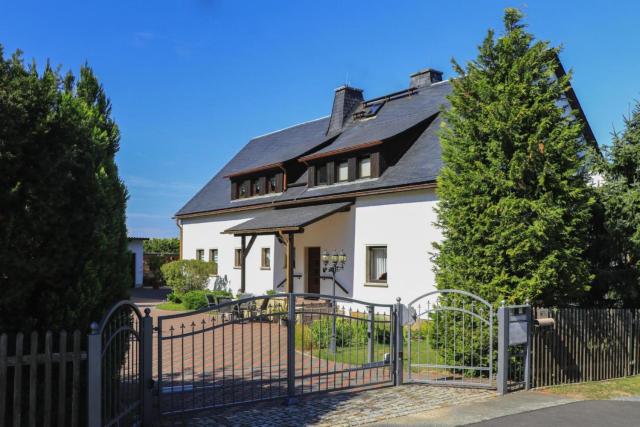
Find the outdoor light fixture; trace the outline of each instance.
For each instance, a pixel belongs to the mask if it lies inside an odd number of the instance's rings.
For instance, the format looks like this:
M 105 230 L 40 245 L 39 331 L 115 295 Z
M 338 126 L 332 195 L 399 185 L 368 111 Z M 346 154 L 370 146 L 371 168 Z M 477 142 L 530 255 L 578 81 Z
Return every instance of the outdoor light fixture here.
M 321 258 L 323 265 L 323 273 L 328 271 L 332 273 L 333 285 L 333 300 L 332 304 L 333 308 L 333 317 L 332 334 L 329 347 L 330 351 L 335 354 L 336 350 L 336 276 L 336 272 L 344 269 L 347 259 L 346 253 L 342 250 L 338 252 L 334 250 L 331 254 L 326 250 L 322 252 Z

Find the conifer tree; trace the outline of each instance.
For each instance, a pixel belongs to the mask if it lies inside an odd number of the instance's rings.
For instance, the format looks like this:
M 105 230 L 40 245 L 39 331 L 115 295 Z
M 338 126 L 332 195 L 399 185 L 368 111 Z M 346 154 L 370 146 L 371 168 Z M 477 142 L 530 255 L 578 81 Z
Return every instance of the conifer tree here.
M 85 329 L 116 301 L 126 296 L 126 289 L 129 284 L 129 261 L 125 221 L 126 190 L 118 175 L 115 159 L 119 146 L 119 130 L 111 116 L 111 105 L 90 67 L 82 66 L 77 83 L 71 73 L 64 77 L 47 63 L 40 74 L 35 65 L 25 66 L 19 52 L 6 60 L 0 47 L 0 194 L 0 331 L 7 332 L 34 329 L 80 328 Z
M 494 303 L 504 299 L 508 302 L 523 302 L 528 299 L 549 304 L 561 303 L 579 298 L 588 287 L 591 279 L 588 263 L 585 258 L 591 199 L 585 165 L 585 154 L 589 151 L 582 132 L 582 125 L 566 104 L 565 97 L 572 75 L 556 76 L 559 48 L 551 47 L 548 42 L 535 40 L 522 23 L 522 12 L 506 8 L 504 16 L 504 34 L 497 39 L 491 29 L 479 49 L 478 56 L 463 68 L 454 59 L 453 66 L 459 77 L 452 80 L 453 91 L 449 98 L 451 108 L 444 111 L 444 123 L 441 133 L 443 168 L 438 180 L 439 203 L 437 225 L 442 229 L 444 239 L 436 248 L 435 262 L 437 287 L 463 289 L 479 295 Z
M 595 266 L 596 280 L 591 294 L 593 299 L 604 303 L 640 307 L 640 103 L 637 103 L 629 117 L 624 118 L 625 129 L 621 132 L 614 132 L 611 145 L 608 151 L 607 161 L 604 165 L 604 179 L 602 185 L 597 188 L 598 200 L 601 213 L 603 231 L 596 243 L 598 249 L 592 256 Z

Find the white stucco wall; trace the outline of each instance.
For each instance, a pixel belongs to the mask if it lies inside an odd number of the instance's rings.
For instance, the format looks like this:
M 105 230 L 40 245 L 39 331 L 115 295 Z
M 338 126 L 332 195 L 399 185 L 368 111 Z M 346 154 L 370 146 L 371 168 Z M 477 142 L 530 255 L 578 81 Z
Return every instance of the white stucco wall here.
M 143 246 L 143 239 L 133 239 L 128 241 L 128 250 L 135 254 L 135 270 L 134 284 L 136 288 L 143 286 L 143 253 L 144 255 Z
M 265 210 L 254 210 L 245 212 L 231 213 L 183 220 L 183 250 L 182 255 L 184 259 L 196 259 L 196 249 L 204 249 L 204 259 L 209 260 L 209 249 L 218 249 L 218 274 L 222 277 L 227 276 L 230 288 L 235 295 L 240 288 L 241 280 L 240 269 L 234 268 L 234 257 L 235 249 L 241 247 L 241 238 L 226 234 L 221 234 L 224 230 L 253 218 L 257 214 Z M 256 294 L 262 294 L 273 287 L 273 276 L 274 266 L 273 257 L 275 236 L 258 236 L 248 255 L 246 263 L 247 267 L 246 276 L 246 292 Z M 271 248 L 272 260 L 271 270 L 261 270 L 261 250 L 264 246 Z
M 295 234 L 295 255 L 296 259 L 294 273 L 303 277 L 294 279 L 294 291 L 307 292 L 306 261 L 306 248 L 319 247 L 323 250 L 344 250 L 348 258 L 345 269 L 337 274 L 337 279 L 349 292 L 348 296 L 369 302 L 394 303 L 397 296 L 406 303 L 414 298 L 435 288 L 434 276 L 429 254 L 433 251 L 432 242 L 440 240 L 441 235 L 433 224 L 437 218 L 434 209 L 437 202 L 435 190 L 427 189 L 358 198 L 349 211 L 334 214 L 305 228 L 304 233 Z M 240 286 L 240 270 L 234 268 L 234 249 L 240 247 L 240 238 L 220 233 L 224 230 L 254 217 L 260 210 L 217 215 L 183 221 L 183 259 L 195 259 L 197 249 L 204 249 L 207 261 L 210 248 L 217 248 L 219 259 L 219 275 L 228 277 L 231 288 L 235 294 Z M 272 236 L 258 236 L 247 258 L 246 289 L 249 293 L 260 294 L 272 289 L 285 278 L 284 262 L 285 248 Z M 366 286 L 366 245 L 387 245 L 388 282 L 385 286 Z M 262 270 L 260 255 L 262 246 L 271 248 L 271 270 Z M 321 293 L 331 294 L 333 283 L 329 280 L 321 280 Z M 337 295 L 346 296 L 338 287 Z M 284 291 L 284 286 L 278 289 Z
M 396 193 L 358 198 L 355 207 L 355 251 L 353 259 L 354 267 L 354 298 L 369 302 L 386 303 L 395 302 L 396 297 L 401 297 L 404 304 L 425 293 L 435 289 L 435 282 L 430 253 L 434 252 L 432 242 L 441 240 L 441 234 L 434 224 L 436 217 L 434 209 L 437 203 L 435 189 L 426 189 L 407 192 Z M 366 285 L 366 245 L 387 245 L 387 285 L 382 287 Z

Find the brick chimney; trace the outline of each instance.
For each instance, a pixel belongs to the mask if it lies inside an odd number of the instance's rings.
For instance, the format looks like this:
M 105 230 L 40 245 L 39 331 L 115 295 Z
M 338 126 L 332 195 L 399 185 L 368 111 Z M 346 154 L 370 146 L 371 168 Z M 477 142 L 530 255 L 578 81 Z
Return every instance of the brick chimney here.
M 329 126 L 327 132 L 329 134 L 336 132 L 342 129 L 348 115 L 364 100 L 363 95 L 363 90 L 350 87 L 345 85 L 340 87 L 335 90 L 335 94 Z
M 410 76 L 410 87 L 415 88 L 425 87 L 429 86 L 434 83 L 442 81 L 443 72 L 434 69 L 429 68 L 422 70 L 415 73 Z

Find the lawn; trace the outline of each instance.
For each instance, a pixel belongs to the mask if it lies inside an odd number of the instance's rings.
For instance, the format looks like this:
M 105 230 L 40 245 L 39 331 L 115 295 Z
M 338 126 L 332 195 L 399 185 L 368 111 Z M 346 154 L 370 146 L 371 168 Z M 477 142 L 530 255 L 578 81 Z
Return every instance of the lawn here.
M 563 395 L 584 399 L 591 399 L 596 400 L 632 396 L 640 396 L 640 376 L 634 376 L 623 378 L 603 381 L 582 383 L 578 384 L 555 386 L 544 389 L 543 392 L 548 393 Z
M 304 352 L 309 355 L 313 350 L 313 356 L 323 359 L 348 364 L 362 364 L 368 362 L 368 350 L 367 345 L 337 347 L 335 355 L 326 348 L 320 349 L 314 347 L 312 351 L 308 344 Z M 411 353 L 412 355 L 412 363 L 441 363 L 436 350 L 426 347 L 423 339 L 418 347 L 418 341 L 412 341 Z M 390 352 L 389 344 L 383 344 L 375 343 L 374 348 L 373 362 L 384 361 L 384 354 Z M 408 346 L 405 341 L 404 346 L 405 359 L 408 354 Z M 300 350 L 300 337 L 297 335 L 297 349 Z M 415 367 L 414 372 L 419 371 Z
M 156 308 L 160 310 L 173 311 L 188 311 L 188 309 L 181 303 L 177 303 L 169 301 L 167 301 L 156 306 Z

